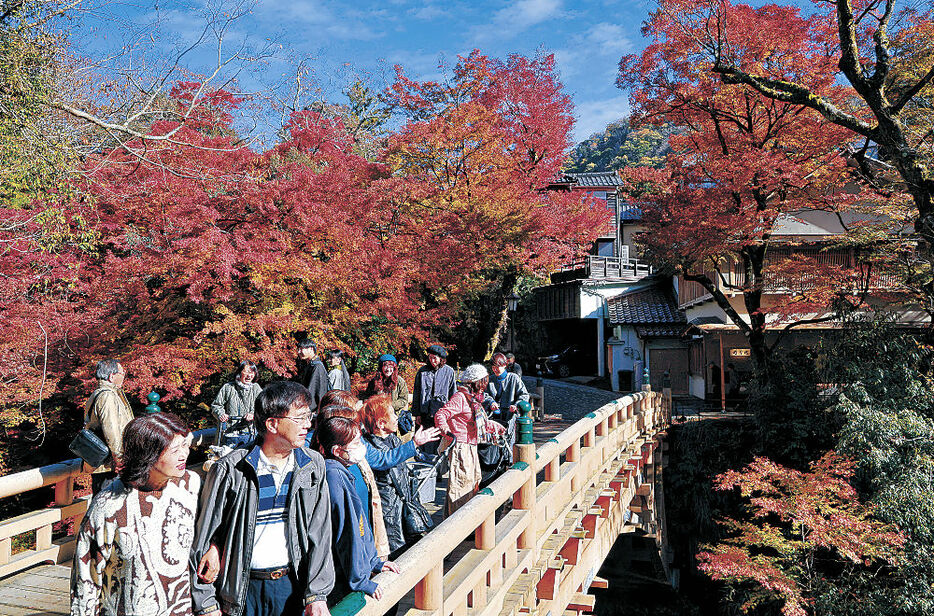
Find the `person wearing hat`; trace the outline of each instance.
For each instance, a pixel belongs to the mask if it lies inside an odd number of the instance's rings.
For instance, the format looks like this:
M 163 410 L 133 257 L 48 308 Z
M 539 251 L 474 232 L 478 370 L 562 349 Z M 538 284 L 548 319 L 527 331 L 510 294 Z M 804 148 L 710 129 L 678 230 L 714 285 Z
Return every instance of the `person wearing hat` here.
M 433 344 L 426 349 L 429 363 L 418 371 L 415 378 L 412 406 L 412 415 L 421 422 L 423 426 L 427 428 L 435 425 L 434 417 L 436 412 L 449 401 L 456 391 L 456 376 L 453 369 L 446 365 L 447 351 L 441 345 Z
M 444 435 L 454 437 L 454 442 L 451 446 L 450 469 L 447 487 L 446 509 L 447 515 L 451 515 L 478 491 L 481 478 L 481 472 L 477 446 L 484 433 L 501 434 L 505 432 L 505 428 L 498 423 L 488 419 L 483 409 L 483 402 L 486 397 L 485 390 L 489 379 L 486 368 L 480 364 L 472 364 L 461 373 L 460 380 L 461 384 L 448 402 L 436 412 L 435 421 L 438 428 Z
M 383 354 L 378 357 L 378 371 L 369 381 L 364 394 L 364 399 L 381 394 L 387 394 L 391 398 L 393 410 L 398 414 L 408 406 L 408 391 L 405 379 L 399 375 L 397 361 L 392 354 Z

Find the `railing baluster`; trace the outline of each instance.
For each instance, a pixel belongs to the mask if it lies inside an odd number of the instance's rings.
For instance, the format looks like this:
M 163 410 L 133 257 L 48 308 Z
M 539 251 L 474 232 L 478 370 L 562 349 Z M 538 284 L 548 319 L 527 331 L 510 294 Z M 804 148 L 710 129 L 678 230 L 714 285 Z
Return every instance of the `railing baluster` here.
M 50 548 L 52 544 L 52 525 L 49 524 L 36 529 L 36 550 L 41 551 Z
M 557 456 L 549 462 L 545 468 L 545 481 L 550 482 L 557 482 L 560 478 L 560 457 Z
M 414 605 L 416 609 L 428 611 L 437 611 L 442 609 L 443 601 L 443 558 L 433 567 L 429 571 L 421 581 L 415 587 Z
M 74 499 L 73 495 L 74 477 L 69 475 L 68 477 L 60 481 L 55 484 L 55 504 L 61 506 L 70 505 Z
M 475 531 L 475 548 L 481 550 L 491 550 L 495 545 L 495 512 L 487 517 Z
M 566 460 L 570 463 L 579 463 L 580 459 L 580 440 L 576 438 L 566 452 Z M 579 468 L 572 469 L 571 484 L 571 492 L 578 492 L 580 481 L 578 475 Z

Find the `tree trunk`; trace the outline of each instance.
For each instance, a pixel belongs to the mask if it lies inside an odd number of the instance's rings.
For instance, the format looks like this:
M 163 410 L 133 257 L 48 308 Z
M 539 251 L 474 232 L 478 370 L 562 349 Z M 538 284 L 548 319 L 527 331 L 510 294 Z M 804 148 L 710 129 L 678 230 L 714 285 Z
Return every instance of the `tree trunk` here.
M 517 272 L 511 271 L 504 275 L 498 298 L 500 308 L 495 327 L 486 345 L 484 356 L 484 361 L 489 361 L 499 345 L 508 324 L 509 317 L 508 304 L 507 298 L 515 292 L 518 280 Z

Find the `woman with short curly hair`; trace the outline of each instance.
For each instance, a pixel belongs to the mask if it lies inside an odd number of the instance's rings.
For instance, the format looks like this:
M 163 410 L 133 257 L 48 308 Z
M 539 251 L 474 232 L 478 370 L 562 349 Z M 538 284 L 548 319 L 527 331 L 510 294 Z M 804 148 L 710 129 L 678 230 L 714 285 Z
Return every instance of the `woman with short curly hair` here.
M 126 426 L 123 436 L 123 451 L 118 478 L 109 483 L 94 497 L 78 532 L 72 575 L 71 616 L 114 616 L 120 614 L 134 614 L 158 616 L 189 616 L 192 612 L 189 565 L 200 481 L 199 476 L 185 468 L 192 437 L 185 423 L 172 413 L 157 413 L 136 418 Z

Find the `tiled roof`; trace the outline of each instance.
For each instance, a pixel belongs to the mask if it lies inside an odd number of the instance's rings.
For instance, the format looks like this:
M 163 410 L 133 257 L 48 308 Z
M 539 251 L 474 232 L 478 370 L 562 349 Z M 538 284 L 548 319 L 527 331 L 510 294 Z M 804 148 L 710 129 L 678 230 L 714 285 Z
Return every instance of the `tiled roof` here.
M 567 181 L 576 184 L 581 187 L 598 187 L 621 186 L 622 181 L 616 172 L 589 172 L 587 173 L 568 173 L 564 174 Z
M 684 314 L 680 311 L 674 298 L 671 294 L 657 287 L 650 288 L 624 293 L 606 300 L 611 324 L 622 324 L 637 325 L 660 324 L 672 325 L 687 323 Z
M 713 315 L 707 315 L 703 316 L 696 317 L 690 320 L 690 324 L 694 325 L 713 324 L 725 324 L 725 321 L 722 317 Z
M 636 333 L 639 338 L 660 337 L 681 337 L 686 331 L 688 326 L 685 324 L 676 324 L 672 325 L 636 325 L 635 328 Z

